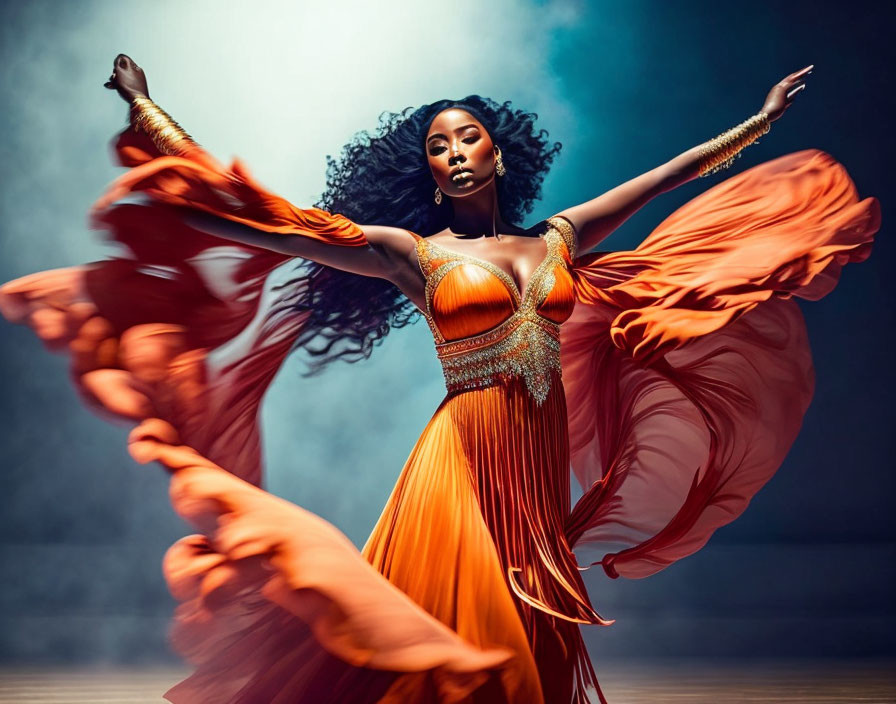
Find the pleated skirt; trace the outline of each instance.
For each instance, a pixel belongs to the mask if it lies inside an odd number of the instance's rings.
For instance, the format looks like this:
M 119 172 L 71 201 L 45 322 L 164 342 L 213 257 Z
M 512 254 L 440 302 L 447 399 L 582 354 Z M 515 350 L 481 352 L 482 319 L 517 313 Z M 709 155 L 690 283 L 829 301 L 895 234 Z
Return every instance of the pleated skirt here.
M 606 623 L 593 611 L 575 559 L 564 536 L 564 522 L 570 513 L 570 474 L 566 406 L 561 380 L 556 374 L 548 397 L 540 406 L 532 399 L 522 381 L 515 378 L 498 385 L 449 394 L 439 406 L 415 446 L 362 553 L 388 580 L 468 642 L 483 648 L 503 647 L 515 651 L 516 659 L 503 673 L 503 693 L 484 689 L 474 695 L 474 702 L 545 702 L 556 704 L 587 701 L 587 690 L 598 688 L 579 624 Z

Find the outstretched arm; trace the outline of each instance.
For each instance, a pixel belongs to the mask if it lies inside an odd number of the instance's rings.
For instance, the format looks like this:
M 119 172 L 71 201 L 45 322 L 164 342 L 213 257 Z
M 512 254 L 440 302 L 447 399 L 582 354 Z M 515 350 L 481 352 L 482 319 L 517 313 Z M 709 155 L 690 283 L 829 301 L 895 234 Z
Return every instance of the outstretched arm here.
M 182 218 L 192 227 L 215 236 L 290 256 L 304 258 L 353 273 L 387 279 L 394 282 L 415 265 L 414 238 L 405 230 L 393 227 L 358 225 L 344 221 L 354 232 L 340 237 L 318 237 L 282 232 L 283 228 L 271 227 L 271 231 L 256 228 L 238 221 L 216 216 L 200 208 L 185 210 Z M 168 115 L 151 100 L 144 71 L 128 55 L 120 54 L 115 58 L 112 74 L 104 87 L 115 90 L 131 105 L 131 123 L 134 131 L 146 133 L 161 154 L 183 157 L 221 174 L 227 170 L 201 147 Z M 300 210 L 272 194 L 265 194 L 266 208 L 283 220 L 300 219 L 306 214 L 309 223 L 329 215 L 316 209 Z
M 752 142 L 767 130 L 768 124 L 781 116 L 799 91 L 805 88 L 804 78 L 814 69 L 811 65 L 786 77 L 772 88 L 759 114 L 735 128 L 705 143 L 695 146 L 665 163 L 618 186 L 596 198 L 558 213 L 572 222 L 577 234 L 577 251 L 584 252 L 596 246 L 632 215 L 657 195 L 673 189 L 699 176 L 705 176 L 729 165 L 740 150 Z
M 357 246 L 344 246 L 308 237 L 292 236 L 266 232 L 235 222 L 197 211 L 190 211 L 183 216 L 184 221 L 193 228 L 214 236 L 295 257 L 300 257 L 352 273 L 386 279 L 398 284 L 403 273 L 416 266 L 415 241 L 408 231 L 394 227 L 370 225 L 359 225 L 367 243 Z

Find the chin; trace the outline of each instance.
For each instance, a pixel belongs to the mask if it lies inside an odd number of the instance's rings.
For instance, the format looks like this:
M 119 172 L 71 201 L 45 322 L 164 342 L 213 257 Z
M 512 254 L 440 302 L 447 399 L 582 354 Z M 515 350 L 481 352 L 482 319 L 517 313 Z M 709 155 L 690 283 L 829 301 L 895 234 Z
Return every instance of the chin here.
M 491 181 L 478 182 L 474 181 L 471 186 L 460 188 L 453 186 L 450 191 L 443 190 L 449 197 L 458 198 L 466 197 L 478 192 L 488 185 Z

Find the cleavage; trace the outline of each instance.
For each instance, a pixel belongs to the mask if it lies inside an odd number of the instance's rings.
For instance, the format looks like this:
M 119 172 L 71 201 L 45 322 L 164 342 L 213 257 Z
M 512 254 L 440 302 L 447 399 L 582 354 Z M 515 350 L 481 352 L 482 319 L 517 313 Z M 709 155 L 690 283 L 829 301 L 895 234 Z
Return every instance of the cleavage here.
M 513 288 L 513 292 L 520 301 L 527 295 L 534 275 L 539 267 L 548 257 L 548 243 L 544 241 L 544 237 L 536 238 L 543 242 L 544 249 L 542 255 L 534 261 L 524 287 L 522 287 L 514 275 L 512 265 L 510 271 L 491 260 L 486 258 L 455 249 L 442 246 L 439 241 L 430 241 L 435 247 L 441 249 L 447 254 L 476 263 L 493 267 L 504 275 Z

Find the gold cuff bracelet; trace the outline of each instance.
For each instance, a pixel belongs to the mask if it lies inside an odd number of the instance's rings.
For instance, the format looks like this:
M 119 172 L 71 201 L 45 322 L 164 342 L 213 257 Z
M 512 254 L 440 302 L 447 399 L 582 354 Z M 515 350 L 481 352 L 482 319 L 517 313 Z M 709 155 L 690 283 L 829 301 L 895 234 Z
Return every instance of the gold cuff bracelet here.
M 705 143 L 700 150 L 700 165 L 699 176 L 704 177 L 729 167 L 745 147 L 753 143 L 761 136 L 768 133 L 770 129 L 770 124 L 766 113 L 761 112 L 746 121 Z
M 141 96 L 133 99 L 130 117 L 133 128 L 138 132 L 142 130 L 150 137 L 161 153 L 169 155 L 181 155 L 187 152 L 191 146 L 196 146 L 196 142 L 181 128 L 179 124 L 149 98 Z

